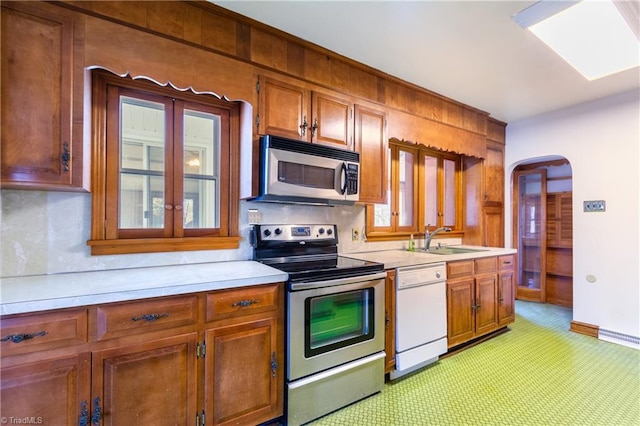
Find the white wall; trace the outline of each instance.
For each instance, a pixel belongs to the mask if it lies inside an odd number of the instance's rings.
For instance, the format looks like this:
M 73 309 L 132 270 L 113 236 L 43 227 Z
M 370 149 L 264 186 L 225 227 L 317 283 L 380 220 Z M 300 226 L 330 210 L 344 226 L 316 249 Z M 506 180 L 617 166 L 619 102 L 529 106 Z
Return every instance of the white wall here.
M 632 91 L 541 116 L 509 124 L 507 129 L 505 165 L 506 173 L 506 225 L 505 242 L 511 244 L 512 209 L 511 204 L 511 175 L 514 168 L 527 159 L 560 156 L 570 160 L 573 174 L 573 255 L 574 295 L 573 320 L 598 326 L 603 329 L 638 337 L 640 331 L 640 92 Z M 583 213 L 584 200 L 606 200 L 606 213 Z M 588 283 L 586 275 L 596 276 L 596 282 Z

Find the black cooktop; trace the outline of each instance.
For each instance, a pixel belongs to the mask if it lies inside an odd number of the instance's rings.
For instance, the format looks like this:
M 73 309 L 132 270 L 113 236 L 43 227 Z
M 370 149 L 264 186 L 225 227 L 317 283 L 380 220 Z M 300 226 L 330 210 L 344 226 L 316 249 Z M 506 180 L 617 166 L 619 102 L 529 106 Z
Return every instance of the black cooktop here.
M 254 259 L 289 274 L 289 282 L 303 282 L 322 281 L 366 275 L 384 271 L 384 265 L 380 263 L 351 258 L 347 256 L 337 255 L 338 231 L 336 225 L 326 224 L 301 225 L 296 224 L 255 225 L 251 239 L 254 250 Z
M 287 273 L 289 273 L 289 282 L 308 282 L 352 277 L 375 273 L 384 271 L 384 266 L 380 263 L 351 258 L 343 256 L 333 256 L 328 258 L 311 258 L 303 260 L 294 260 L 290 259 L 273 261 L 265 260 L 261 262 Z

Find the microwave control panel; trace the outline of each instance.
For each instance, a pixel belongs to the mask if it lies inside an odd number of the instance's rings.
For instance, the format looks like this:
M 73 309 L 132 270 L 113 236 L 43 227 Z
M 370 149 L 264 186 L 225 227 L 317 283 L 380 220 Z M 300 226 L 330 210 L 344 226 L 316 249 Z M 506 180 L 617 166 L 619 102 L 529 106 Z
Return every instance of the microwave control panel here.
M 358 194 L 358 186 L 359 164 L 348 163 L 346 170 L 346 195 L 354 195 Z

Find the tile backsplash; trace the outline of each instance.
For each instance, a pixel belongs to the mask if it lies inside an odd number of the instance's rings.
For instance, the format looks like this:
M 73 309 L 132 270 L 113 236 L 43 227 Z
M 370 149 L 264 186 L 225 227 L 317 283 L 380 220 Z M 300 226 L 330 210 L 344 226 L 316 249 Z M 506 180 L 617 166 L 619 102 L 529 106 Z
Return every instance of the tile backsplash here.
M 91 194 L 85 193 L 49 192 L 45 191 L 1 190 L 0 205 L 1 256 L 0 277 L 7 277 L 153 266 L 240 260 L 252 259 L 252 249 L 248 240 L 249 232 L 248 209 L 259 209 L 261 223 L 322 223 L 337 224 L 339 231 L 339 252 L 344 253 L 362 251 L 401 248 L 405 242 L 368 243 L 351 239 L 352 227 L 363 231 L 365 220 L 365 207 L 360 205 L 333 207 L 289 205 L 240 201 L 240 231 L 243 238 L 239 249 L 119 255 L 91 256 L 89 247 L 85 242 L 90 239 Z

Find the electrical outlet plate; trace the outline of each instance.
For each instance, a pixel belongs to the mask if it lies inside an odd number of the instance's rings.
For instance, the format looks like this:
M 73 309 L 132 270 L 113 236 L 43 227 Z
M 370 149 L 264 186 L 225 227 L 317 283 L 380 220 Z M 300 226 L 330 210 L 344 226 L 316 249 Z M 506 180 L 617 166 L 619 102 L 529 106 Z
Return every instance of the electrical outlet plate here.
M 248 212 L 248 223 L 251 224 L 260 224 L 261 220 L 260 211 L 256 209 L 249 209 Z
M 584 201 L 583 204 L 583 211 L 586 212 L 602 212 L 606 211 L 606 202 L 603 200 L 590 200 L 588 201 Z
M 352 241 L 358 241 L 360 237 L 360 234 L 358 229 L 356 228 L 352 228 Z

